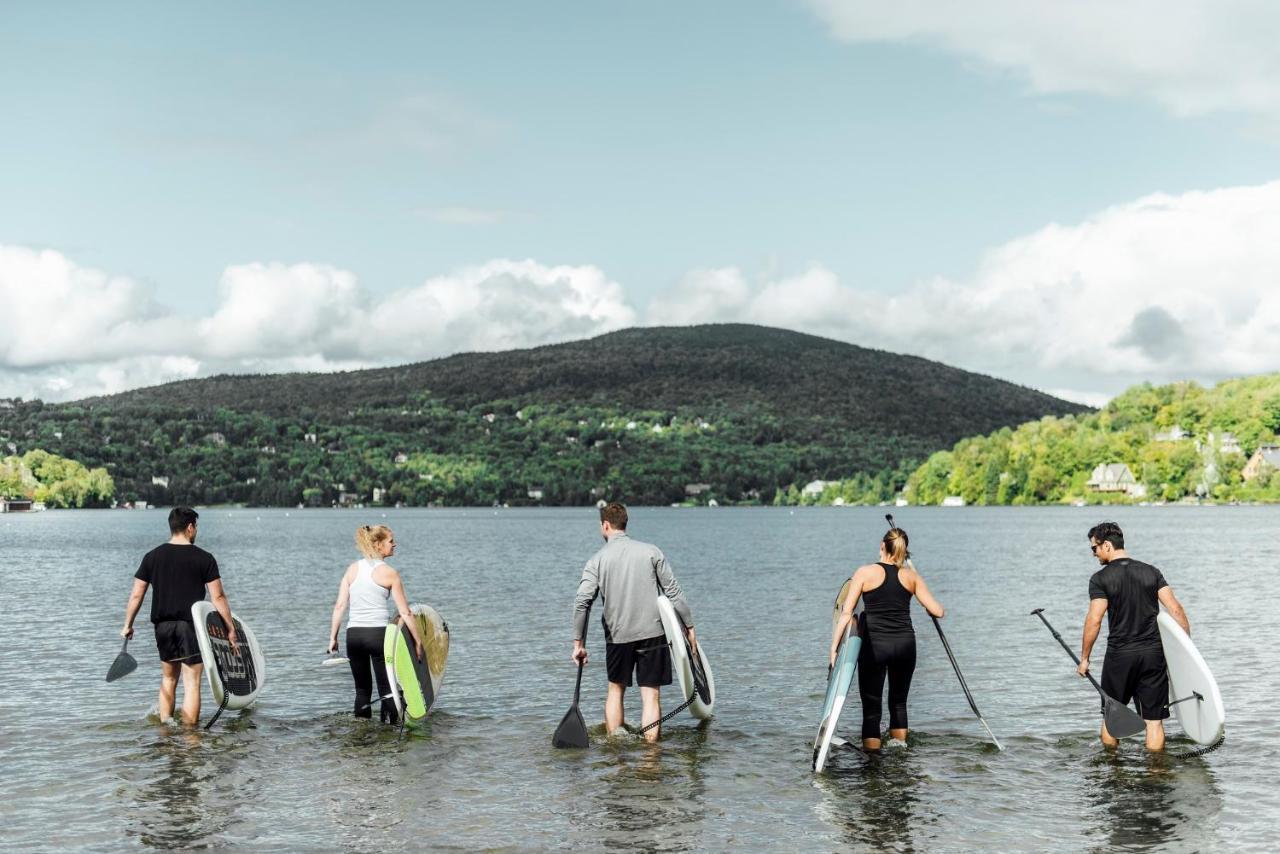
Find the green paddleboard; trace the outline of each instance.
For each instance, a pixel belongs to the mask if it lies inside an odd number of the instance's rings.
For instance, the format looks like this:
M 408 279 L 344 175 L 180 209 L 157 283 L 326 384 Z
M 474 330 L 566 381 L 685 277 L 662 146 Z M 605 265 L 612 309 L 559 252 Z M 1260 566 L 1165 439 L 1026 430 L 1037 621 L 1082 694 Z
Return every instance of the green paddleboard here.
M 428 605 L 416 604 L 410 607 L 424 644 L 425 660 L 417 659 L 412 635 L 406 626 L 396 623 L 388 625 L 384 639 L 384 658 L 397 700 L 397 706 L 409 724 L 421 722 L 434 706 L 438 698 L 448 656 L 450 642 L 449 627 L 436 611 Z

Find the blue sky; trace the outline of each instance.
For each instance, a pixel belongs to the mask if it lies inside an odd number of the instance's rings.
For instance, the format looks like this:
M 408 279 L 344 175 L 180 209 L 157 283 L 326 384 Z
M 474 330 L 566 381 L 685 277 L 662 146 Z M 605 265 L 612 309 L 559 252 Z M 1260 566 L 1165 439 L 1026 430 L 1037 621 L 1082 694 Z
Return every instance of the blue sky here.
M 1112 19 L 1114 4 L 1088 4 L 1066 25 L 1050 4 L 986 0 L 959 17 L 947 4 L 824 2 L 649 4 L 222 4 L 202 10 L 171 4 L 23 4 L 6 6 L 0 54 L 0 294 L 18 321 L 0 335 L 0 393 L 58 399 L 222 370 L 332 369 L 555 341 L 632 324 L 750 319 L 927 356 L 1095 402 L 1139 379 L 1216 378 L 1278 367 L 1266 343 L 1280 314 L 1257 288 L 1280 270 L 1235 227 L 1247 221 L 1264 242 L 1278 208 L 1279 101 L 1258 10 L 1188 3 L 1188 14 Z M 1170 281 L 1186 269 L 1226 271 L 1227 307 L 1206 325 L 1205 280 Z M 72 301 L 82 306 L 41 337 L 30 326 Z M 1224 240 L 1196 249 L 1183 236 L 1207 221 Z M 1248 339 L 1227 355 L 1209 353 L 1222 334 Z M 1142 340 L 1162 329 L 1186 347 Z M 1106 317 L 1110 338 L 1089 326 L 1089 317 Z

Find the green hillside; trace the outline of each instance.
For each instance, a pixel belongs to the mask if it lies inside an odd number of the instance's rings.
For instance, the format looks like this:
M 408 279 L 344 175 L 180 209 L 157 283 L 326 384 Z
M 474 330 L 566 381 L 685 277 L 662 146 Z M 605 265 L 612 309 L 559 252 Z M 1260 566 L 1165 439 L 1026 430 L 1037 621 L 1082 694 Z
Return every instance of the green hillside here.
M 1247 482 L 1244 477 L 1245 464 L 1259 446 L 1275 442 L 1280 426 L 1280 373 L 1222 382 L 1208 390 L 1194 383 L 1133 387 L 1095 414 L 1045 418 L 958 442 L 951 450 L 935 453 L 908 479 L 907 496 L 913 503 L 938 504 L 947 496 L 960 496 L 969 504 L 1031 504 L 1081 501 L 1096 502 L 1172 501 L 1191 499 L 1280 501 L 1280 479 L 1269 465 Z M 1089 483 L 1096 466 L 1123 463 L 1132 475 L 1137 488 L 1109 492 Z
M 777 329 L 742 324 L 630 329 L 583 341 L 498 353 L 464 354 L 412 365 L 344 373 L 231 376 L 185 381 L 67 404 L 18 403 L 0 409 L 0 437 L 20 451 L 38 447 L 109 470 L 120 500 L 141 499 L 156 503 L 326 504 L 346 500 L 417 505 L 515 503 L 584 504 L 611 495 L 636 503 L 770 501 L 780 489 L 813 479 L 859 475 L 876 494 L 892 495 L 919 461 L 962 437 L 1049 414 L 1066 415 L 1085 408 L 1016 385 L 928 361 Z

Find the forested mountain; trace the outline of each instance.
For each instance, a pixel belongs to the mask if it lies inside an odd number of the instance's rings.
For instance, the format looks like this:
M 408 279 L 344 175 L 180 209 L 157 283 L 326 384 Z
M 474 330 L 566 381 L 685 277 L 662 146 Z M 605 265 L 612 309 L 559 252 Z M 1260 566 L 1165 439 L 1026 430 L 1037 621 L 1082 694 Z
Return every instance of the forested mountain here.
M 36 447 L 109 470 L 120 500 L 139 498 L 155 503 L 326 504 L 343 501 L 414 504 L 588 503 L 607 496 L 642 504 L 678 501 L 770 501 L 778 490 L 813 479 L 858 476 L 872 495 L 891 496 L 919 461 L 964 436 L 1085 408 L 1027 388 L 926 360 L 750 324 L 628 329 L 582 341 L 507 352 L 463 354 L 407 366 L 340 373 L 230 376 L 184 381 L 66 404 L 8 402 L 0 408 L 0 437 L 17 454 Z

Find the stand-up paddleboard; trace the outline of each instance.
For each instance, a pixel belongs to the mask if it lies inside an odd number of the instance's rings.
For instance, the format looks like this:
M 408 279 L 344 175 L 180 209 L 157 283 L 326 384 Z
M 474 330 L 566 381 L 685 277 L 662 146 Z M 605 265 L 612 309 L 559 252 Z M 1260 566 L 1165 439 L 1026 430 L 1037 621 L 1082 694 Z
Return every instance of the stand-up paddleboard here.
M 1202 745 L 1214 744 L 1223 736 L 1225 724 L 1225 711 L 1216 680 L 1191 639 L 1171 616 L 1162 609 L 1157 618 L 1169 679 L 1169 697 L 1170 707 L 1184 730 L 1194 741 Z
M 814 742 L 813 755 L 813 772 L 820 772 L 824 768 L 844 704 L 856 670 L 862 639 L 857 633 L 857 616 L 855 615 L 845 636 L 840 643 L 835 663 L 829 675 L 822 719 Z M 848 594 L 851 580 L 845 580 L 836 598 L 832 618 L 832 629 L 838 623 L 844 602 Z
M 448 626 L 435 609 L 427 605 L 414 604 L 410 608 L 423 641 L 425 660 L 419 660 L 416 655 L 413 637 L 407 626 L 394 623 L 388 626 L 384 638 L 384 660 L 398 711 L 409 725 L 420 722 L 434 706 L 438 698 L 449 651 L 450 635 Z
M 196 635 L 208 683 L 212 693 L 214 702 L 231 710 L 246 708 L 254 703 L 265 681 L 265 666 L 262 651 L 252 630 L 233 613 L 232 617 L 237 635 L 238 654 L 232 651 L 222 617 L 208 600 L 193 603 L 191 611 Z
M 657 604 L 667 643 L 670 649 L 673 670 L 681 690 L 682 701 L 690 699 L 689 711 L 696 718 L 706 720 L 713 716 L 715 697 L 714 677 L 701 639 L 698 640 L 696 661 L 692 655 L 683 623 L 667 596 L 659 594 L 657 598 Z

